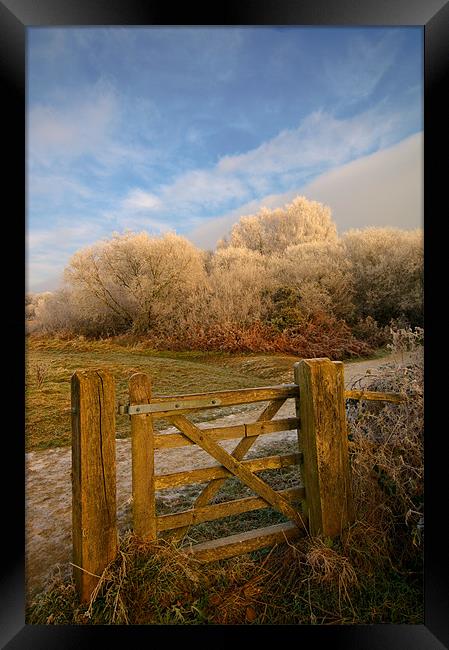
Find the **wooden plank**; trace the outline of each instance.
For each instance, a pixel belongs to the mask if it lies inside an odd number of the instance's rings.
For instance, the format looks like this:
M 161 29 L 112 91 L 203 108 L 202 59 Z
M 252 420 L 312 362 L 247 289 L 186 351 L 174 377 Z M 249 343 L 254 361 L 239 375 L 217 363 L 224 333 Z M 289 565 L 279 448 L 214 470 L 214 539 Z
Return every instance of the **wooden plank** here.
M 385 401 L 395 403 L 399 403 L 407 401 L 407 397 L 399 393 L 391 392 L 383 392 L 360 390 L 348 390 L 344 392 L 345 399 L 365 400 L 380 401 Z
M 73 552 L 73 576 L 81 602 L 88 601 L 104 569 L 117 555 L 118 543 L 116 521 L 116 470 L 115 447 L 115 391 L 114 380 L 111 374 L 104 369 L 75 372 L 71 379 L 72 431 L 72 530 Z
M 245 424 L 226 427 L 201 428 L 207 435 L 216 440 L 222 440 L 240 438 L 245 437 Z M 159 434 L 155 435 L 155 448 L 161 449 L 176 448 L 186 446 L 195 445 L 192 441 L 185 436 L 179 433 L 171 433 L 169 434 Z
M 161 490 L 188 484 L 208 482 L 218 479 L 227 479 L 234 474 L 224 467 L 218 465 L 209 467 L 192 470 L 160 475 L 155 475 L 155 490 Z M 300 453 L 292 453 L 294 454 L 276 455 L 244 461 L 243 464 L 252 472 L 257 472 L 268 469 L 277 469 L 294 465 L 299 464 L 300 460 Z M 196 500 L 195 505 L 199 505 Z
M 300 424 L 298 418 L 294 417 L 286 418 L 276 420 L 262 421 L 257 421 L 253 423 L 248 423 L 246 426 L 246 431 L 245 435 L 249 437 L 262 435 L 284 431 L 287 431 L 299 428 Z
M 151 415 L 131 415 L 132 461 L 133 530 L 137 536 L 150 540 L 155 540 L 157 535 L 156 520 L 155 494 L 153 424 Z M 135 373 L 130 377 L 129 384 L 130 403 L 151 403 L 151 383 L 149 377 L 143 373 Z
M 194 505 L 196 507 L 206 505 L 215 495 L 220 489 L 229 475 L 225 473 L 225 478 L 217 477 L 207 485 L 197 498 Z M 285 402 L 285 398 L 273 400 L 269 403 L 258 417 L 257 422 L 263 422 L 271 420 Z M 241 460 L 257 440 L 257 437 L 245 437 L 239 442 L 231 454 L 238 460 Z M 187 526 L 177 530 L 174 534 L 174 539 L 180 540 L 187 530 Z
M 225 427 L 205 427 L 200 429 L 211 438 L 215 440 L 221 440 L 243 438 L 246 436 L 255 436 L 291 430 L 299 426 L 298 418 L 285 418 L 266 422 L 258 422 L 247 424 L 236 425 Z M 168 434 L 154 434 L 154 448 L 161 449 L 176 448 L 196 444 L 183 435 L 174 433 Z
M 259 497 L 247 497 L 236 500 L 205 506 L 193 508 L 179 513 L 164 515 L 157 517 L 157 531 L 172 530 L 179 527 L 196 525 L 196 524 L 246 512 L 271 507 L 265 500 Z M 290 502 L 295 502 L 301 500 L 304 496 L 305 490 L 301 487 L 280 490 L 279 493 Z
M 299 538 L 305 534 L 303 530 L 299 528 L 290 522 L 288 522 L 233 535 L 219 539 L 197 544 L 183 550 L 187 553 L 192 555 L 197 559 L 207 562 L 214 561 L 248 553 L 252 551 Z
M 170 415 L 182 414 L 207 408 L 214 408 L 214 406 L 209 404 L 214 398 L 217 402 L 216 407 L 220 407 L 266 401 L 270 401 L 274 399 L 285 399 L 297 396 L 298 388 L 295 384 L 287 384 L 278 386 L 253 388 L 195 394 L 188 394 L 176 396 L 160 396 L 152 398 L 151 405 L 141 404 L 140 414 L 148 412 L 152 412 L 154 418 L 165 418 Z M 199 405 L 202 399 L 210 405 L 204 406 Z M 184 406 L 194 402 L 198 402 L 196 406 Z M 177 403 L 178 407 L 174 408 Z
M 287 500 L 276 492 L 267 484 L 257 476 L 250 471 L 246 466 L 225 450 L 216 442 L 209 439 L 188 420 L 182 415 L 170 416 L 170 421 L 192 440 L 210 454 L 222 465 L 269 503 L 296 524 L 305 528 L 305 524 L 299 512 L 293 508 Z
M 343 364 L 325 358 L 305 360 L 295 364 L 295 378 L 299 386 L 300 396 L 298 409 L 301 422 L 300 448 L 303 453 L 301 478 L 306 491 L 305 511 L 309 517 L 311 535 L 322 534 L 331 537 L 340 534 L 343 528 L 352 521 L 353 515 L 347 434 L 345 412 L 344 377 Z

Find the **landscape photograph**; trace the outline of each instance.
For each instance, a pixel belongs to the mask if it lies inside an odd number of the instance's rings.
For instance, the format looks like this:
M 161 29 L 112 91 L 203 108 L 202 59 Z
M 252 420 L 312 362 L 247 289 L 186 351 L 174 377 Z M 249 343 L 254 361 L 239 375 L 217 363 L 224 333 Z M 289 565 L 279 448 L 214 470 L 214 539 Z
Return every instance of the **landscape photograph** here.
M 26 41 L 25 548 L 26 623 L 30 625 L 424 625 L 424 32 L 421 26 L 258 26 L 152 26 L 28 27 Z

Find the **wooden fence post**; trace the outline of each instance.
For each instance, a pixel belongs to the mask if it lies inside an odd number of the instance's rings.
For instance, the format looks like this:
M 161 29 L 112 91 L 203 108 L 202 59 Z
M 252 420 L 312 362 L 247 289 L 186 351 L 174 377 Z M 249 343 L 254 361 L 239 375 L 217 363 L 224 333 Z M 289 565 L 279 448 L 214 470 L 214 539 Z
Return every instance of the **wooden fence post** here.
M 155 540 L 157 536 L 155 498 L 154 469 L 154 442 L 153 423 L 151 414 L 132 414 L 131 419 L 132 451 L 132 484 L 133 506 L 133 527 L 135 534 L 148 540 Z M 137 373 L 130 376 L 129 387 L 130 405 L 147 404 L 151 402 L 151 381 L 145 373 Z
M 299 445 L 303 455 L 303 463 L 301 469 L 305 492 L 305 510 L 309 520 L 310 534 L 315 535 L 321 534 L 327 537 L 337 536 L 353 519 L 353 510 L 345 410 L 344 381 L 344 371 L 342 362 L 331 362 L 328 358 L 302 360 L 294 365 L 295 382 L 299 385 L 299 398 L 297 402 L 297 414 L 300 419 Z
M 96 370 L 77 371 L 72 377 L 71 384 L 72 425 L 72 530 L 73 552 L 73 575 L 81 602 L 88 601 L 104 568 L 117 556 L 118 542 L 116 519 L 116 470 L 115 447 L 115 392 L 114 379 L 109 372 L 100 369 Z

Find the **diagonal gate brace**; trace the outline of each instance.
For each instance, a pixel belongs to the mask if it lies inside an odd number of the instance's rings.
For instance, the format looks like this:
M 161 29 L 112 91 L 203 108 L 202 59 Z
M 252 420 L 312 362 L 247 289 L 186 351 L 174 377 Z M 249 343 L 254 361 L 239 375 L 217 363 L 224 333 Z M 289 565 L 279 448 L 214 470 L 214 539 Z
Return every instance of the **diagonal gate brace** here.
M 209 482 L 194 503 L 194 507 L 204 506 L 213 498 L 227 480 L 227 479 L 219 478 Z M 243 437 L 232 452 L 232 456 L 238 460 L 242 460 L 251 447 L 255 444 L 258 436 Z M 259 416 L 257 421 L 267 421 L 271 420 L 285 402 L 285 398 L 271 401 Z M 188 530 L 188 525 L 178 529 L 173 532 L 173 539 L 180 540 Z
M 252 472 L 239 461 L 216 442 L 209 438 L 183 415 L 174 415 L 169 418 L 172 424 L 178 428 L 182 433 L 208 453 L 267 502 L 291 520 L 299 527 L 307 531 L 305 523 L 298 511 L 292 507 L 290 503 L 281 495 L 274 490 L 266 483 Z

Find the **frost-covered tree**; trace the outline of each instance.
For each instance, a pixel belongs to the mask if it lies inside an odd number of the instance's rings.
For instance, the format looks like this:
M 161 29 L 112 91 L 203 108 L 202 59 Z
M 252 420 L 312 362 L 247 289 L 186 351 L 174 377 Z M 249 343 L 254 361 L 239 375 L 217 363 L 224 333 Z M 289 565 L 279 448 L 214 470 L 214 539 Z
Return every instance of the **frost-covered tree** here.
M 354 285 L 354 298 L 358 313 L 363 317 L 372 316 L 379 324 L 386 325 L 393 319 L 404 317 L 413 325 L 422 325 L 423 313 L 423 233 L 421 229 L 407 231 L 391 228 L 367 228 L 363 230 L 353 230 L 345 234 L 342 241 L 348 258 L 351 262 Z
M 329 207 L 315 201 L 311 201 L 302 196 L 298 196 L 290 204 L 271 210 L 264 207 L 255 215 L 242 216 L 239 221 L 232 228 L 229 238 L 219 241 L 218 248 L 224 248 L 228 246 L 248 248 L 264 255 L 283 252 L 289 246 L 308 242 L 321 241 L 335 241 L 337 237 L 336 228 L 331 216 L 331 211 Z
M 267 270 L 267 261 L 260 253 L 244 248 L 228 247 L 217 251 L 210 260 L 209 291 L 205 317 L 209 322 L 246 324 L 260 319 L 264 310 L 264 292 L 269 282 L 269 276 Z
M 37 327 L 40 331 L 47 332 L 52 332 L 60 330 L 69 330 L 74 322 L 73 313 L 73 303 L 69 292 L 65 290 L 61 289 L 54 292 L 45 292 L 36 295 L 34 302 L 34 314 L 36 321 Z
M 323 313 L 340 318 L 350 318 L 354 311 L 353 298 L 353 286 L 351 265 L 345 254 L 345 250 L 338 241 L 318 241 L 288 246 L 282 255 L 273 255 L 270 264 L 270 270 L 277 291 L 273 296 L 278 306 L 284 301 L 288 312 L 306 317 L 318 313 Z
M 68 285 L 82 295 L 106 307 L 125 328 L 132 328 L 137 331 L 145 331 L 163 326 L 167 327 L 171 319 L 187 317 L 194 303 L 194 294 L 205 281 L 203 254 L 183 237 L 170 233 L 160 237 L 152 237 L 143 232 L 138 234 L 128 233 L 113 236 L 111 240 L 101 242 L 78 252 L 73 256 L 65 273 L 65 279 Z

